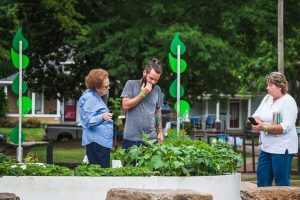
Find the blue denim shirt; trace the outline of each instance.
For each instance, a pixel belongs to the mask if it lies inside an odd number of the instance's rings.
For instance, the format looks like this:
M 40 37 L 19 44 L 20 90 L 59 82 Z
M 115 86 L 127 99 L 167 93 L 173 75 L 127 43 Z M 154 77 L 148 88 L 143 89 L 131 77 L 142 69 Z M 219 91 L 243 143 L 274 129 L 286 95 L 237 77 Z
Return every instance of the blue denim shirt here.
M 79 104 L 80 122 L 82 126 L 83 130 L 82 139 L 82 145 L 85 146 L 90 143 L 95 142 L 103 146 L 108 148 L 112 148 L 113 140 L 113 121 L 105 121 L 102 117 L 103 113 L 109 112 L 108 108 L 99 95 L 94 91 L 87 89 L 82 95 L 79 100 Z

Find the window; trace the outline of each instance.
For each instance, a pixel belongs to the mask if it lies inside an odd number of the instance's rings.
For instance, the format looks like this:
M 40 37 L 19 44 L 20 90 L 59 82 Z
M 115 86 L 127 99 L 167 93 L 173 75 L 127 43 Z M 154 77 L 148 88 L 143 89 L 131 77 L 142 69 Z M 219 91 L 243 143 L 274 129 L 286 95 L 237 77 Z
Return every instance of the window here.
M 43 114 L 43 95 L 36 93 L 35 94 L 35 114 Z

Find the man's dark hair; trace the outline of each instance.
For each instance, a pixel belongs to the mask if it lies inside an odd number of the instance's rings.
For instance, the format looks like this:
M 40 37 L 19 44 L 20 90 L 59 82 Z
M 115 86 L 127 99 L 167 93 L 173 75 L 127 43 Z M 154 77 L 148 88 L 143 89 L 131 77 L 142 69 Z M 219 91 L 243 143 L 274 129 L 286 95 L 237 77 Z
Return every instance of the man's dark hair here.
M 151 58 L 145 67 L 146 72 L 149 73 L 151 70 L 152 68 L 156 73 L 161 74 L 162 72 L 162 67 L 158 59 L 154 58 L 152 58 L 152 60 Z

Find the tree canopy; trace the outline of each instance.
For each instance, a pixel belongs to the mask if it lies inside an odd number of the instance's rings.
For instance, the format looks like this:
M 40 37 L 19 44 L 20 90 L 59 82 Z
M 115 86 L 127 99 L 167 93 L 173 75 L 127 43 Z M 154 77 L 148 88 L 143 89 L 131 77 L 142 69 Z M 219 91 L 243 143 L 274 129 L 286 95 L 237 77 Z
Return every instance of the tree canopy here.
M 159 83 L 168 98 L 168 90 L 171 82 L 176 76 L 169 67 L 168 58 L 170 43 L 175 33 L 180 31 L 180 37 L 187 47 L 186 53 L 182 57 L 187 61 L 188 67 L 186 72 L 182 74 L 182 84 L 187 88 L 185 98 L 192 102 L 197 101 L 207 94 L 212 94 L 214 98 L 221 99 L 220 94 L 230 95 L 250 93 L 257 94 L 265 90 L 264 79 L 265 75 L 272 71 L 277 71 L 277 2 L 272 0 L 232 1 L 219 0 L 201 1 L 184 1 L 180 0 L 170 1 L 163 0 L 145 2 L 134 0 L 118 0 L 112 1 L 92 0 L 51 0 L 31 1 L 13 0 L 0 3 L 0 28 L 1 60 L 7 62 L 13 35 L 19 26 L 23 26 L 23 33 L 29 41 L 31 65 L 26 72 L 26 80 L 30 88 L 37 92 L 44 92 L 46 97 L 73 98 L 78 98 L 84 88 L 84 78 L 91 69 L 100 67 L 109 71 L 112 87 L 111 96 L 119 96 L 121 90 L 128 79 L 141 78 L 143 68 L 148 59 L 155 57 L 159 59 L 163 65 L 164 71 Z M 285 73 L 292 84 L 290 88 L 296 99 L 300 101 L 298 84 L 300 72 L 298 63 L 300 42 L 299 15 L 300 2 L 293 0 L 286 0 L 284 10 L 285 58 Z M 61 62 L 73 59 L 75 64 L 66 66 L 70 69 L 70 74 L 63 73 Z

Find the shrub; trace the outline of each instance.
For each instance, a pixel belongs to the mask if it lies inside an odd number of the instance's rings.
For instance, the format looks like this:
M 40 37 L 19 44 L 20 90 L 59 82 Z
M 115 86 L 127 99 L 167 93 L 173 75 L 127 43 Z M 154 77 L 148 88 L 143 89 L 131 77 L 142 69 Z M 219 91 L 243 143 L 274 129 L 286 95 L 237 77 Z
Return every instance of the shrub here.
M 6 95 L 4 92 L 3 88 L 0 88 L 0 119 L 3 118 L 5 118 L 6 114 L 8 111 L 8 103 Z
M 90 165 L 82 164 L 84 165 L 79 165 L 79 166 L 75 168 L 74 173 L 75 176 L 148 176 L 155 175 L 155 173 L 150 171 L 149 169 L 144 167 L 145 168 L 138 167 L 134 168 L 132 167 L 112 168 L 101 168 L 101 166 L 99 165 Z
M 37 128 L 41 126 L 41 121 L 37 118 L 26 118 L 28 119 L 24 119 L 23 126 L 27 128 Z
M 9 128 L 14 127 L 18 124 L 17 123 L 16 121 L 12 121 L 5 118 L 0 118 L 0 127 L 4 127 Z
M 34 163 L 16 164 L 9 162 L 0 163 L 0 176 L 146 176 L 157 175 L 157 173 L 151 171 L 147 168 L 143 168 L 137 167 L 135 168 L 131 167 L 113 168 L 103 168 L 99 165 L 85 165 L 87 164 L 80 165 L 73 170 L 65 167 L 54 165 L 49 165 L 41 163 Z
M 192 123 L 188 122 L 184 122 L 183 124 L 185 125 L 183 126 L 185 131 L 187 134 L 187 135 L 191 135 L 193 133 L 192 130 L 193 126 L 192 128 Z
M 33 152 L 29 152 L 24 159 L 24 162 L 27 163 L 38 163 L 39 161 L 39 155 L 38 154 Z
M 1 153 L 0 153 L 0 163 L 4 163 L 8 162 L 10 163 L 13 161 L 10 159 L 11 158 L 6 155 Z
M 115 125 L 118 126 L 123 122 L 117 117 L 121 114 L 121 98 L 112 98 L 111 96 L 108 100 L 110 112 L 112 112 L 113 116 L 113 120 Z
M 41 163 L 20 164 L 4 163 L 0 163 L 0 176 L 69 176 L 73 175 L 73 171 L 66 167 L 63 167 L 55 165 L 49 165 Z

